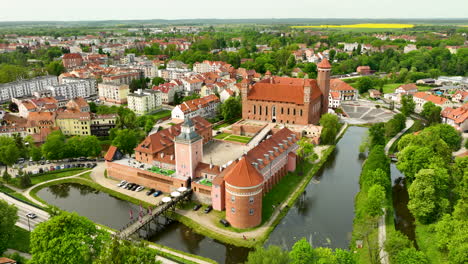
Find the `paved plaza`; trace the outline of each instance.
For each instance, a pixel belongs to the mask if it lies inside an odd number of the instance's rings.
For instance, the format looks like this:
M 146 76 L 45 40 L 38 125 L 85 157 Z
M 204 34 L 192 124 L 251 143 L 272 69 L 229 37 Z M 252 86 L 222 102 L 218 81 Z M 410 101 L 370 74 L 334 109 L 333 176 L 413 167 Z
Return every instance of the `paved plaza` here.
M 351 124 L 377 123 L 382 122 L 386 122 L 392 118 L 394 114 L 393 112 L 385 108 L 377 108 L 371 104 L 361 104 L 359 101 L 354 104 L 350 104 L 342 105 L 343 110 L 347 113 L 349 117 L 344 119 Z

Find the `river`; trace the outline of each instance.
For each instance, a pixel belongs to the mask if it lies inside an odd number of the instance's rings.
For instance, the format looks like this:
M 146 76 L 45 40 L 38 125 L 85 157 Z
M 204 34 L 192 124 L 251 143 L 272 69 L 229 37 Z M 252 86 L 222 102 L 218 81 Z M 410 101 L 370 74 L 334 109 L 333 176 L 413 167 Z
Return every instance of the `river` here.
M 352 230 L 352 224 L 354 216 L 354 197 L 359 190 L 359 177 L 363 160 L 359 155 L 359 145 L 368 128 L 356 127 L 349 127 L 328 160 L 307 187 L 305 192 L 295 204 L 272 233 L 266 244 L 276 244 L 288 249 L 298 240 L 304 237 L 312 241 L 314 246 L 325 246 L 335 248 L 348 248 Z M 65 210 L 74 211 L 98 223 L 117 229 L 125 225 L 129 220 L 129 213 L 131 209 L 136 216 L 139 210 L 137 206 L 86 186 L 75 184 L 62 184 L 54 186 L 50 186 L 39 191 L 38 195 L 47 202 Z M 173 248 L 213 259 L 221 263 L 231 264 L 245 262 L 250 249 L 229 245 L 198 234 L 189 228 L 179 223 L 172 223 L 166 229 L 149 240 Z

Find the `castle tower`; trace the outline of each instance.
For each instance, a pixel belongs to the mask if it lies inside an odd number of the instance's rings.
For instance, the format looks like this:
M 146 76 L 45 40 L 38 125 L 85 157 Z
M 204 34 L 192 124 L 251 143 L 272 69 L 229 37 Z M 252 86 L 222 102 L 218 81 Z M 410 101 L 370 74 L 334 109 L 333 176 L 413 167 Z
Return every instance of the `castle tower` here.
M 324 114 L 328 112 L 329 99 L 330 79 L 331 66 L 329 62 L 325 57 L 317 66 L 318 75 L 317 80 L 318 85 L 322 93 L 322 109 L 321 114 Z
M 233 227 L 245 229 L 257 226 L 261 223 L 262 217 L 262 202 L 264 181 L 263 177 L 245 157 L 243 157 L 225 174 L 225 197 L 226 219 Z
M 193 178 L 194 176 L 195 170 L 199 162 L 201 162 L 203 157 L 203 139 L 195 130 L 195 126 L 189 118 L 185 118 L 184 122 L 181 126 L 181 133 L 175 138 L 174 143 L 175 150 L 176 170 L 177 175 L 189 178 Z
M 244 119 L 248 119 L 248 101 L 249 83 L 250 83 L 247 79 L 243 79 L 240 83 L 240 89 L 242 104 L 242 118 Z

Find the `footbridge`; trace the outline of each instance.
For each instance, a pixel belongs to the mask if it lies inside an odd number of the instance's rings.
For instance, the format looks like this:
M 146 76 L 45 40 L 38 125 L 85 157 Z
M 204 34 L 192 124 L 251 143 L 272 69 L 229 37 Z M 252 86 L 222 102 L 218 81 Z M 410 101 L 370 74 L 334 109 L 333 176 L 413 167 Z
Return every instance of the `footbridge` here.
M 175 210 L 176 206 L 183 203 L 190 201 L 193 190 L 182 187 L 183 188 L 179 188 L 177 192 L 172 192 L 170 197 L 164 197 L 160 203 L 154 209 L 150 210 L 134 219 L 116 233 L 117 236 L 122 239 L 130 239 L 132 235 L 136 234 L 143 237 L 148 238 L 152 234 L 161 230 L 167 225 L 173 221 L 167 217 L 167 213 Z

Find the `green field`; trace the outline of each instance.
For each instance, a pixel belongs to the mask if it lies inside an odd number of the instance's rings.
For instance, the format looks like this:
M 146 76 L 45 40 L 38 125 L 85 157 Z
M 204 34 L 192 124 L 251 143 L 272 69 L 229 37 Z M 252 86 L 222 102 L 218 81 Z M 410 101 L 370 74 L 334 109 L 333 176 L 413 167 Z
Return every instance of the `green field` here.
M 212 182 L 211 181 L 206 179 L 203 179 L 199 181 L 200 184 L 208 186 L 212 186 Z
M 222 133 L 216 136 L 213 138 L 228 141 L 230 141 L 242 143 L 248 143 L 251 139 L 251 137 L 234 135 L 227 133 Z
M 383 87 L 383 94 L 392 93 L 396 90 L 395 89 L 402 85 L 404 84 L 402 83 L 395 83 L 391 84 L 385 84 Z M 416 86 L 418 87 L 418 91 L 426 91 L 431 89 L 433 87 L 425 86 Z
M 172 170 L 168 170 L 162 169 L 154 166 L 149 169 L 148 170 L 155 173 L 161 174 L 166 176 L 170 176 L 176 172 Z

